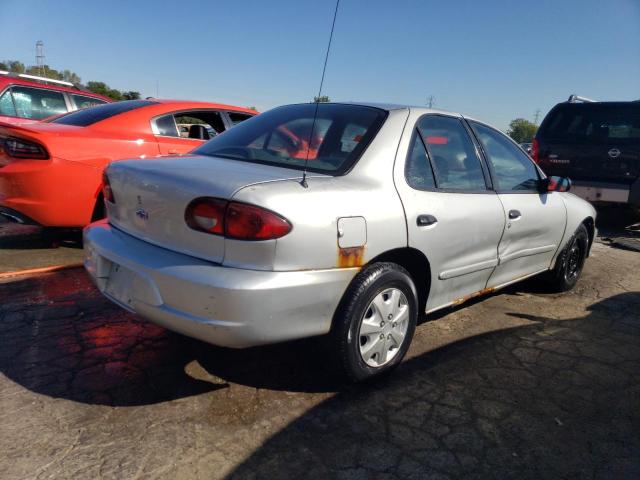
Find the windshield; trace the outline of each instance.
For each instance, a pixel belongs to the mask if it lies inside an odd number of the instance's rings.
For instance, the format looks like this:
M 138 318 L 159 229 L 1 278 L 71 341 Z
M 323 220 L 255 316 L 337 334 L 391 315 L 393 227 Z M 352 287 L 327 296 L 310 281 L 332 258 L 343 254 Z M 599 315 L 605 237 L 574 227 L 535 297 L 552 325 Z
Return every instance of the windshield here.
M 88 126 L 119 114 L 150 105 L 157 104 L 157 102 L 146 100 L 130 100 L 106 104 L 80 110 L 54 118 L 51 123 L 61 124 L 75 126 Z
M 352 105 L 330 104 L 318 104 L 315 125 L 313 119 L 317 104 L 301 104 L 277 108 L 245 121 L 196 149 L 192 153 L 211 156 L 216 156 L 244 161 L 269 164 L 302 170 L 308 157 L 308 170 L 322 173 L 341 174 L 347 171 L 358 159 L 368 144 L 376 134 L 386 118 L 386 112 L 376 108 Z

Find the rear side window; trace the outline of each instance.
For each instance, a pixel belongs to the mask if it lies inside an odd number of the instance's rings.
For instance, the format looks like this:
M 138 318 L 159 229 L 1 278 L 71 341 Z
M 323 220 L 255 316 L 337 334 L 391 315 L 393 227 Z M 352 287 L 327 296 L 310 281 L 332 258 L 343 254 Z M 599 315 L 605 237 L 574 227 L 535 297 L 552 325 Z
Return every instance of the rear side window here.
M 11 95 L 10 90 L 7 90 L 0 98 L 0 115 L 16 116 L 16 112 Z
M 252 115 L 247 114 L 243 113 L 233 112 L 227 112 L 229 119 L 233 125 L 235 125 L 252 117 Z
M 88 126 L 98 122 L 129 111 L 158 103 L 153 101 L 145 100 L 132 100 L 113 103 L 109 103 L 97 106 L 93 108 L 76 111 L 52 120 L 53 123 L 76 126 Z
M 408 184 L 412 187 L 419 190 L 432 189 L 436 187 L 432 169 L 424 142 L 420 133 L 416 130 L 413 138 L 412 143 L 407 160 L 405 174 Z
M 554 109 L 545 120 L 541 130 L 541 135 L 547 138 L 594 143 L 614 141 L 629 141 L 636 142 L 640 141 L 640 103 L 636 105 L 576 104 L 564 104 Z
M 492 168 L 497 190 L 501 192 L 516 191 L 520 192 L 527 191 L 538 192 L 539 177 L 538 172 L 531 159 L 513 142 L 503 134 L 484 125 L 473 122 L 469 122 L 481 143 L 487 156 Z
M 261 163 L 302 170 L 308 161 L 308 170 L 322 173 L 341 174 L 348 170 L 358 159 L 370 141 L 374 138 L 387 116 L 387 112 L 377 108 L 353 105 L 325 104 L 292 105 L 278 108 L 256 116 L 250 120 L 240 124 L 193 151 L 197 154 L 230 158 L 241 161 Z M 313 121 L 317 109 L 317 118 Z
M 71 94 L 70 95 L 74 102 L 77 109 L 82 109 L 100 105 L 107 103 L 106 101 L 91 97 L 82 95 Z
M 486 183 L 477 151 L 466 129 L 458 118 L 436 115 L 426 115 L 419 120 L 417 127 L 432 164 L 436 179 L 437 188 L 473 191 L 486 190 Z
M 16 116 L 23 118 L 38 120 L 68 112 L 64 96 L 61 92 L 50 90 L 35 88 L 16 86 L 12 86 L 11 91 L 15 108 Z

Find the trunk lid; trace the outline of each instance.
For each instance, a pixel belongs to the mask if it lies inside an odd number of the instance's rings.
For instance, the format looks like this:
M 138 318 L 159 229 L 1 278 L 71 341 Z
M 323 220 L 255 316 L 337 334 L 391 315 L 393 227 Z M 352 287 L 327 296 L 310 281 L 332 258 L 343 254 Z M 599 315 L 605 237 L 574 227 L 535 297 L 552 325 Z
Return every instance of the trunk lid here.
M 116 203 L 108 206 L 109 221 L 112 225 L 138 238 L 162 247 L 218 263 L 224 260 L 224 237 L 190 229 L 185 222 L 185 211 L 190 202 L 199 197 L 211 197 L 229 199 L 240 189 L 252 184 L 297 178 L 301 177 L 302 172 L 289 169 L 216 157 L 191 155 L 180 157 L 163 157 L 152 160 L 132 160 L 115 162 L 106 170 Z

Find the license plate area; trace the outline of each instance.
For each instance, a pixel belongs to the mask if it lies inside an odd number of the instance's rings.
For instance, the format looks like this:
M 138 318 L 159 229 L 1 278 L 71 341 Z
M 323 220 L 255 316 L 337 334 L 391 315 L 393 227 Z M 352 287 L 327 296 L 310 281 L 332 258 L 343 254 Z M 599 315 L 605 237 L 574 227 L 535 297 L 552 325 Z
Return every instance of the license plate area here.
M 112 261 L 111 263 L 109 274 L 105 288 L 105 294 L 106 294 L 124 307 L 132 310 L 134 285 L 136 277 L 136 273 Z

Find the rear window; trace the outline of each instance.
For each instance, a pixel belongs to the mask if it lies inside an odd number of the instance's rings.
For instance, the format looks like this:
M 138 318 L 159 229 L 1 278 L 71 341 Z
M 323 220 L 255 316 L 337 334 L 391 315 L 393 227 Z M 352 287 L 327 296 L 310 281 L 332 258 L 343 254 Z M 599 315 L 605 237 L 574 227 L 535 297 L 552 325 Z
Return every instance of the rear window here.
M 242 161 L 261 163 L 302 170 L 308 158 L 308 170 L 321 173 L 338 174 L 344 173 L 355 163 L 381 126 L 388 114 L 384 111 L 376 108 L 352 105 L 322 104 L 317 105 L 317 117 L 314 124 L 314 115 L 316 104 L 302 104 L 277 108 L 245 121 L 193 151 L 197 154 L 230 158 Z
M 131 100 L 101 105 L 77 111 L 55 118 L 52 123 L 76 126 L 88 126 L 119 114 L 150 105 L 157 104 L 157 102 L 146 100 Z
M 541 136 L 546 138 L 595 143 L 614 141 L 629 141 L 636 142 L 640 141 L 640 104 L 636 105 L 572 104 L 566 104 L 554 109 L 545 120 L 541 130 Z

